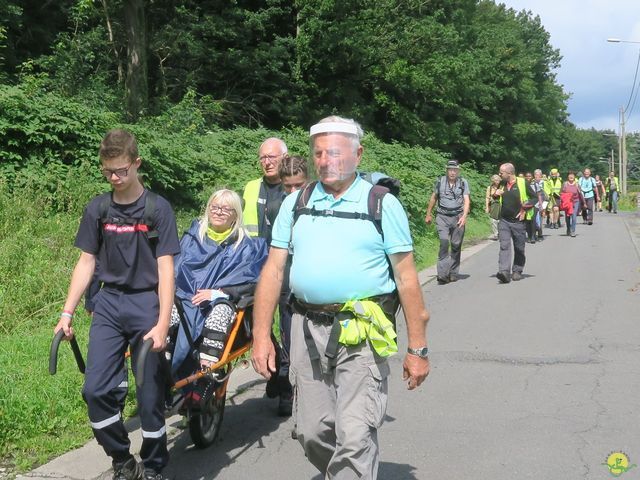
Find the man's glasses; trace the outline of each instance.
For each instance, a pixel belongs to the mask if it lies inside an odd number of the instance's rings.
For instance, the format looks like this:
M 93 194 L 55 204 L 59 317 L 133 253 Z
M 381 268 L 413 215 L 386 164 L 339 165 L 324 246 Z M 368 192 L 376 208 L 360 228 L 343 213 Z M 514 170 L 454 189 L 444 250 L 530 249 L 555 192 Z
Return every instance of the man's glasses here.
M 128 167 L 124 168 L 115 169 L 101 168 L 101 172 L 104 177 L 108 179 L 110 179 L 114 173 L 118 178 L 122 178 L 128 176 L 128 172 L 131 167 L 133 164 L 132 162 Z
M 274 163 L 276 159 L 282 156 L 283 155 L 263 155 L 259 157 L 259 159 L 261 163 L 265 163 L 269 162 L 270 163 Z
M 220 213 L 224 215 L 230 215 L 235 211 L 231 208 L 222 206 L 215 205 L 211 205 L 208 210 L 212 213 Z

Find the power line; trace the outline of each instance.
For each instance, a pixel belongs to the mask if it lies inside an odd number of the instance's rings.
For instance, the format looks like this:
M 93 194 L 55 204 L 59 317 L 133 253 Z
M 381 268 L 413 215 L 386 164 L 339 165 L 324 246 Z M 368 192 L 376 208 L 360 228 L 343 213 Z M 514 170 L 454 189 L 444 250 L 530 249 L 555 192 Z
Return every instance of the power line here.
M 636 88 L 635 93 L 635 94 L 633 97 L 633 101 L 631 105 L 631 107 L 629 111 L 626 115 L 626 120 L 628 121 L 633 111 L 636 101 L 638 95 L 638 91 L 640 91 L 640 88 Z
M 626 106 L 624 109 L 625 113 L 626 112 L 630 105 L 633 97 L 634 97 L 634 92 L 636 92 L 636 83 L 638 71 L 640 64 L 640 51 L 639 49 L 638 56 L 634 77 L 632 85 L 632 89 Z

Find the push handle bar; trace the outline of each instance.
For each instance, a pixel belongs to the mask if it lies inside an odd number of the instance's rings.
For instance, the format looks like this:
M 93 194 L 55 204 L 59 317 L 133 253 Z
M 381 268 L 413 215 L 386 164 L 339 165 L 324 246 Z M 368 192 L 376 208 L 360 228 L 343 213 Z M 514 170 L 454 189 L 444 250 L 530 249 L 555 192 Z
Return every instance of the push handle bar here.
M 144 376 L 146 361 L 149 353 L 152 347 L 154 342 L 152 338 L 148 338 L 143 341 L 142 345 L 138 353 L 136 361 L 136 387 L 141 388 L 144 382 Z
M 64 337 L 64 332 L 61 328 L 55 335 L 51 344 L 49 360 L 49 372 L 51 375 L 55 375 L 57 371 L 57 362 L 59 345 Z M 75 336 L 69 340 L 75 359 L 76 363 L 80 372 L 84 374 L 86 368 L 84 360 L 77 342 Z

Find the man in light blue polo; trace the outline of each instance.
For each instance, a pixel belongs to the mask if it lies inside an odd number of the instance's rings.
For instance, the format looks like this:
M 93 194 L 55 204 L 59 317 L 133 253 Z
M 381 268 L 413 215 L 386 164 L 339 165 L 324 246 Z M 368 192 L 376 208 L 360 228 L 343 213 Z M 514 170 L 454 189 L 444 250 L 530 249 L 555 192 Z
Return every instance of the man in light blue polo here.
M 409 348 L 403 364 L 403 376 L 411 390 L 420 385 L 429 373 L 426 327 L 429 317 L 424 305 L 413 258 L 412 245 L 406 214 L 396 198 L 388 194 L 382 197 L 381 233 L 369 215 L 368 200 L 373 186 L 355 175 L 363 150 L 360 141 L 363 131 L 355 121 L 338 117 L 327 117 L 311 128 L 311 152 L 319 179 L 306 192 L 290 194 L 283 203 L 273 229 L 270 253 L 257 288 L 255 301 L 252 362 L 256 371 L 268 379 L 275 370 L 275 353 L 270 339 L 271 323 L 289 250 L 293 252 L 290 282 L 296 312 L 292 319 L 290 376 L 297 392 L 297 435 L 309 460 L 328 479 L 376 479 L 379 460 L 377 433 L 386 412 L 388 363 L 371 336 L 347 345 L 343 340 L 344 326 L 338 321 L 347 305 L 376 305 L 390 317 L 394 312 L 385 311 L 386 300 L 398 293 L 407 323 Z M 300 198 L 308 200 L 300 206 Z M 393 271 L 392 279 L 387 258 Z

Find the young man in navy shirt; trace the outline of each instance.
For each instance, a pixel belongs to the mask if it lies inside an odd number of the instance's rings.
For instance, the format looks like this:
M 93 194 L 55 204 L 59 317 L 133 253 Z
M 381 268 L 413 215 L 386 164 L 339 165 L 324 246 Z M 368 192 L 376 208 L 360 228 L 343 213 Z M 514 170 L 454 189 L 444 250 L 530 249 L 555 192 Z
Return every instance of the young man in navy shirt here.
M 98 275 L 102 288 L 93 299 L 94 309 L 89 338 L 88 356 L 83 393 L 95 438 L 112 460 L 115 480 L 149 479 L 160 480 L 169 457 L 164 416 L 164 384 L 159 353 L 165 346 L 174 294 L 174 271 L 173 256 L 180 250 L 174 213 L 169 203 L 163 198 L 146 190 L 138 179 L 138 170 L 141 164 L 134 135 L 124 130 L 116 129 L 107 133 L 101 143 L 99 153 L 102 173 L 111 185 L 113 192 L 95 197 L 85 209 L 74 244 L 82 251 L 73 272 L 66 301 L 55 331 L 63 330 L 67 340 L 73 336 L 72 323 L 74 312 L 93 275 L 97 259 L 100 265 Z M 124 353 L 130 346 L 134 359 L 144 339 L 153 339 L 153 353 L 147 359 L 144 384 L 137 392 L 143 442 L 140 452 L 141 466 L 129 452 L 130 443 L 121 415 L 128 384 Z

